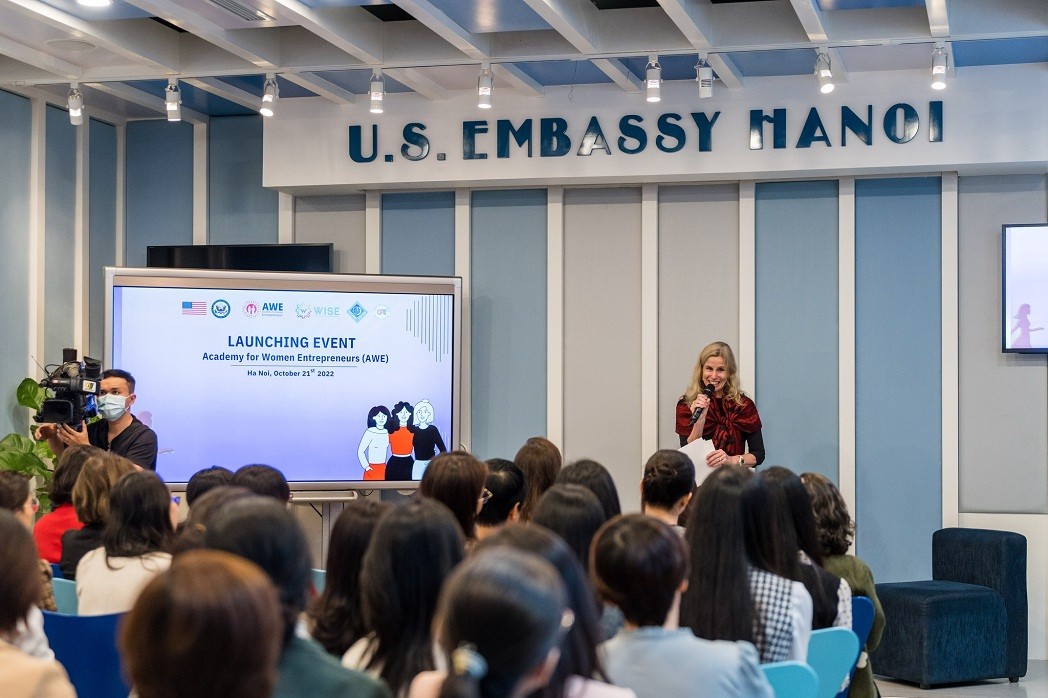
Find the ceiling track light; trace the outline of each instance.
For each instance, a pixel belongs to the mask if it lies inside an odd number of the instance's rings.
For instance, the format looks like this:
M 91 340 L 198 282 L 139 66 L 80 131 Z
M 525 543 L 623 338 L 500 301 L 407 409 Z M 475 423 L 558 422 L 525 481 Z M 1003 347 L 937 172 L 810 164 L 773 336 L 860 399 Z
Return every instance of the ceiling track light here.
M 83 124 L 83 111 L 84 99 L 77 82 L 71 83 L 67 98 L 67 106 L 69 113 L 70 123 L 75 126 L 79 126 Z
M 168 122 L 176 122 L 181 121 L 181 94 L 177 78 L 169 78 L 168 85 L 165 90 L 165 103 L 167 118 Z
M 262 101 L 259 111 L 264 117 L 272 117 L 274 114 L 275 104 L 279 96 L 279 87 L 276 80 L 275 74 L 269 73 L 266 76 Z
M 658 61 L 657 54 L 651 54 L 645 70 L 646 101 L 650 103 L 658 103 L 661 99 L 661 88 L 662 78 L 661 74 L 662 68 Z
M 380 69 L 377 68 L 373 70 L 373 74 L 370 80 L 369 92 L 370 98 L 370 112 L 376 114 L 381 114 L 384 110 L 383 106 L 384 98 L 384 80 Z
M 696 71 L 696 78 L 699 88 L 699 98 L 712 98 L 714 77 L 712 68 L 708 63 L 706 54 L 700 54 L 698 62 L 695 67 Z
M 478 78 L 478 107 L 482 109 L 491 109 L 491 100 L 493 89 L 493 74 L 488 63 L 484 63 Z
M 945 90 L 947 77 L 948 54 L 945 46 L 937 44 L 933 51 L 932 70 L 932 78 L 931 87 L 936 90 Z
M 829 54 L 825 51 L 821 51 L 817 57 L 814 70 L 816 76 L 818 80 L 820 92 L 824 94 L 832 93 L 835 88 Z

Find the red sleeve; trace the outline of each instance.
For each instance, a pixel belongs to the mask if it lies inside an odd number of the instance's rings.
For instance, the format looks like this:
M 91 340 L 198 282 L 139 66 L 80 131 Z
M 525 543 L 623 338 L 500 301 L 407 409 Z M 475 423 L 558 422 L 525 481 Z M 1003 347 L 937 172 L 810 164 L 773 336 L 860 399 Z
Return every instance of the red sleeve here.
M 678 402 L 676 406 L 675 432 L 680 436 L 687 437 L 691 431 L 691 419 L 692 413 L 682 398 Z

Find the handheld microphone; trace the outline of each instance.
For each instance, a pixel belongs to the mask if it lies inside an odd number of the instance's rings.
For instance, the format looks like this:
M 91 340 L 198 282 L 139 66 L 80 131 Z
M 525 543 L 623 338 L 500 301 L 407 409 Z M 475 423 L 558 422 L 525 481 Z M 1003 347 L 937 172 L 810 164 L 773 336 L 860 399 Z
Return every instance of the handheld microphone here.
M 704 408 L 700 408 L 693 411 L 690 422 L 690 428 L 693 428 L 702 415 Z M 714 385 L 710 384 L 703 387 L 702 394 L 711 399 L 715 391 Z

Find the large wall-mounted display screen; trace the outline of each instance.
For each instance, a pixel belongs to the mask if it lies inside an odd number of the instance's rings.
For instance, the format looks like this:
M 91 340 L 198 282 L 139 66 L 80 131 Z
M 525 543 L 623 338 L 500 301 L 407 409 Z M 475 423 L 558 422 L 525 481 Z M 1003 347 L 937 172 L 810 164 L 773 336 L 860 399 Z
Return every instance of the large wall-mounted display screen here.
M 431 457 L 458 444 L 461 279 L 441 277 L 412 277 L 106 268 L 106 366 L 128 370 L 135 378 L 137 399 L 131 412 L 151 425 L 159 440 L 158 473 L 169 483 L 184 483 L 195 472 L 212 464 L 234 469 L 259 462 L 279 468 L 296 489 L 333 489 L 411 486 L 418 481 Z

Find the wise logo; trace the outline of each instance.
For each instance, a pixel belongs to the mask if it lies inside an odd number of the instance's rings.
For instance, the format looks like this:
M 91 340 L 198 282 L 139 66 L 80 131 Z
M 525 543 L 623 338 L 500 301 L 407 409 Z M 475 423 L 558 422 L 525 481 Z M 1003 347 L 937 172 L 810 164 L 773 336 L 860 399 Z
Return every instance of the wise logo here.
M 301 319 L 306 319 L 312 316 L 312 310 L 309 305 L 302 303 L 296 304 L 295 312 L 296 316 Z
M 338 317 L 340 314 L 340 308 L 337 306 L 321 306 L 312 306 L 313 314 L 318 317 Z
M 261 315 L 269 317 L 279 317 L 284 315 L 284 304 L 281 302 L 263 302 L 261 306 Z
M 254 301 L 248 301 L 243 305 L 242 310 L 243 314 L 247 317 L 252 318 L 258 317 L 261 311 L 261 309 L 258 303 Z
M 231 307 L 228 301 L 221 299 L 217 299 L 211 305 L 211 312 L 214 317 L 221 319 L 228 317 L 231 312 Z

